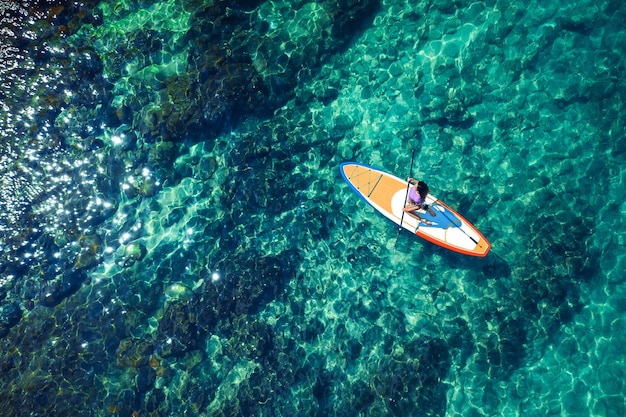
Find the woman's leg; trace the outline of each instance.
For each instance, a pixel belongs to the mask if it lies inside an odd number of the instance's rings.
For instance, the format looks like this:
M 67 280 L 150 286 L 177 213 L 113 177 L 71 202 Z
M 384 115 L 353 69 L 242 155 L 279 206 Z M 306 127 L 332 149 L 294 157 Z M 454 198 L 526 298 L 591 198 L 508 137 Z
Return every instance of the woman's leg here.
M 420 217 L 417 211 L 420 208 L 417 206 L 411 205 L 413 206 L 405 207 L 403 210 L 405 213 L 421 222 L 425 223 L 426 224 L 431 224 L 433 223 Z

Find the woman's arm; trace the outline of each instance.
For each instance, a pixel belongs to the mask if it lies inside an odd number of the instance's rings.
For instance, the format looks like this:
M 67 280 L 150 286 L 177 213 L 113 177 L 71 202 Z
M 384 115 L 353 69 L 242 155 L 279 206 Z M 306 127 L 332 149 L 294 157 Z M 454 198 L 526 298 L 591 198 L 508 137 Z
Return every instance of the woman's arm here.
M 403 209 L 404 212 L 411 212 L 419 210 L 421 207 L 421 205 L 411 205 L 413 206 L 408 206 Z

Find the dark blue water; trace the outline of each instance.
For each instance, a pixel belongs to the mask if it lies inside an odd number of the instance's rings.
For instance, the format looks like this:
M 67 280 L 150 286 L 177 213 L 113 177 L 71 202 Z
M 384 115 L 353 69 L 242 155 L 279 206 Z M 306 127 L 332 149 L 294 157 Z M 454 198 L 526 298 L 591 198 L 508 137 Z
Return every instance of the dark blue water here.
M 3 377 L 0 394 L 7 415 L 229 416 L 358 415 L 362 416 L 623 415 L 625 411 L 624 319 L 626 310 L 624 207 L 626 141 L 624 137 L 625 7 L 619 2 L 511 2 L 291 1 L 238 1 L 104 2 L 0 2 L 0 367 Z M 354 195 L 341 178 L 338 166 L 350 159 L 427 181 L 435 194 L 476 225 L 493 245 L 487 259 L 464 257 L 402 233 Z M 412 149 L 416 151 L 413 172 L 409 173 Z

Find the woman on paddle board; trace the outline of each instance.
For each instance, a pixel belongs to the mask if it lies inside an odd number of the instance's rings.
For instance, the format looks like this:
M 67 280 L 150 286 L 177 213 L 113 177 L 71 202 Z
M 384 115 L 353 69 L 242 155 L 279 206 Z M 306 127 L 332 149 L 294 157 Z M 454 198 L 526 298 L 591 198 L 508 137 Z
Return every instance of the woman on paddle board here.
M 404 209 L 404 212 L 422 222 L 428 225 L 432 225 L 433 223 L 421 217 L 417 214 L 417 211 L 423 209 L 428 211 L 431 216 L 435 217 L 436 213 L 426 204 L 426 197 L 429 192 L 429 187 L 425 182 L 416 180 L 412 178 L 408 178 L 408 182 L 414 186 L 410 188 L 408 195 L 408 203 Z

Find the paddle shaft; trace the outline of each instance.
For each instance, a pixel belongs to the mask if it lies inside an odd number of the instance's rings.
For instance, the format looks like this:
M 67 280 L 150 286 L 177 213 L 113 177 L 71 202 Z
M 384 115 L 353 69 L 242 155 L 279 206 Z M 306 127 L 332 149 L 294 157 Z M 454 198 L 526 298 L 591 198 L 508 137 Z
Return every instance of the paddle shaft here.
M 398 232 L 394 246 L 394 251 L 395 251 L 398 239 L 400 235 L 402 228 L 403 224 L 403 220 L 405 213 L 404 208 L 406 208 L 406 203 L 408 196 L 410 186 L 410 182 L 407 178 L 407 184 L 403 209 L 401 217 L 401 221 L 399 227 Z M 412 153 L 411 162 L 410 166 L 409 179 L 412 175 L 412 169 L 413 167 L 415 150 L 413 148 Z

